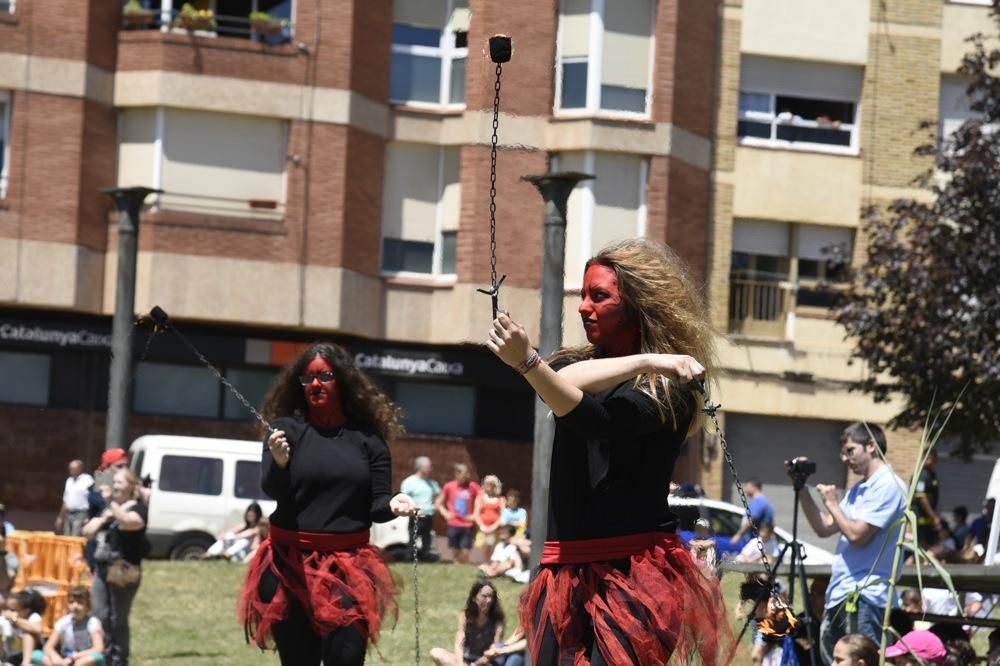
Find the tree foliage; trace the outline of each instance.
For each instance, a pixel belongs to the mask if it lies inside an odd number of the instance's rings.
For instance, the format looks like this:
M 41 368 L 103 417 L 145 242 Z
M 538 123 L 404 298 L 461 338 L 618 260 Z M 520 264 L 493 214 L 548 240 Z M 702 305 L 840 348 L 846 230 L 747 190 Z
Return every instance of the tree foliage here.
M 867 363 L 870 372 L 857 386 L 880 402 L 900 394 L 906 403 L 891 425 L 922 426 L 929 415 L 957 404 L 944 435 L 960 440 L 964 453 L 1000 441 L 1000 354 L 998 348 L 1000 309 L 1000 79 L 997 75 L 1000 56 L 995 39 L 1000 33 L 1000 0 L 995 0 L 991 14 L 995 34 L 989 37 L 980 33 L 969 38 L 971 48 L 958 71 L 966 81 L 972 117 L 949 137 L 940 137 L 918 148 L 917 154 L 933 157 L 934 167 L 917 181 L 935 195 L 932 203 L 896 199 L 886 211 L 873 207 L 865 211 L 863 227 L 867 242 L 865 263 L 856 272 L 837 318 L 856 342 L 853 357 Z M 923 128 L 936 130 L 937 124 L 924 123 Z

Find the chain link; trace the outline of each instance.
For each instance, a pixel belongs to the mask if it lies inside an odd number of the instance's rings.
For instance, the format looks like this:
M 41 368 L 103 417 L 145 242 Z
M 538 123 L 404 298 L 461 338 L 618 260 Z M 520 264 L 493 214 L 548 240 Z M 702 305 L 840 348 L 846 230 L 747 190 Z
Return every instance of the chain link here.
M 419 514 L 410 518 L 410 536 L 412 547 L 412 578 L 414 602 L 415 634 L 415 659 L 414 664 L 419 666 L 421 653 L 420 646 L 420 604 L 418 584 L 419 584 L 418 569 L 418 549 L 417 538 Z

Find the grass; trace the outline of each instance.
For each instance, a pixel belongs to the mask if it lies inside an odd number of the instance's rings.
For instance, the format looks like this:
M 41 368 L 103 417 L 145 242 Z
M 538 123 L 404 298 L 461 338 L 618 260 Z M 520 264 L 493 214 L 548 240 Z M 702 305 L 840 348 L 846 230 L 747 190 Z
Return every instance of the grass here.
M 131 613 L 133 663 L 141 666 L 178 664 L 210 666 L 278 664 L 277 656 L 247 646 L 235 615 L 236 598 L 245 566 L 223 562 L 183 562 L 151 561 L 144 563 L 144 578 Z M 421 664 L 431 664 L 427 652 L 432 646 L 452 647 L 457 621 L 457 612 L 464 604 L 469 587 L 476 578 L 476 568 L 470 565 L 420 565 L 419 571 Z M 414 664 L 414 621 L 412 583 L 412 565 L 396 564 L 392 568 L 404 581 L 404 590 L 400 598 L 400 616 L 395 628 L 388 626 L 382 633 L 378 653 L 370 652 L 367 664 Z M 498 580 L 497 586 L 503 608 L 508 618 L 508 631 L 513 630 L 518 598 L 525 586 L 506 580 Z M 728 614 L 737 632 L 742 625 L 735 622 L 732 611 L 740 581 L 735 575 L 727 575 L 722 582 L 729 607 Z M 734 663 L 741 666 L 749 663 L 746 638 Z

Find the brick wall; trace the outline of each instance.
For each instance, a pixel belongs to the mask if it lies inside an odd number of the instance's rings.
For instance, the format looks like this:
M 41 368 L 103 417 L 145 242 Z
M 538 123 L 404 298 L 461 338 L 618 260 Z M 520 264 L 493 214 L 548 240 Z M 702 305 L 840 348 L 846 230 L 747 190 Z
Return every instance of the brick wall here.
M 657 11 L 653 97 L 653 121 L 675 124 L 701 136 L 710 137 L 712 132 L 712 117 L 717 76 L 717 58 L 719 19 L 716 3 L 699 0 L 672 0 L 658 3 Z
M 542 232 L 543 200 L 533 186 L 520 180 L 523 175 L 547 173 L 547 155 L 539 151 L 505 149 L 499 152 L 497 164 L 497 235 L 498 275 L 507 274 L 505 285 L 538 288 L 541 281 Z M 464 146 L 461 151 L 461 209 L 459 231 L 457 238 L 457 273 L 459 282 L 488 284 L 490 267 L 490 228 L 489 217 L 490 149 L 484 146 Z
M 937 66 L 940 56 L 940 40 L 910 36 L 892 36 L 891 45 L 884 36 L 876 33 L 869 37 L 869 64 L 865 69 L 861 135 L 862 154 L 865 158 L 865 181 L 884 186 L 910 187 L 914 178 L 932 166 L 932 158 L 913 156 L 913 149 L 929 140 L 926 133 L 917 129 L 921 121 L 937 119 L 940 76 Z

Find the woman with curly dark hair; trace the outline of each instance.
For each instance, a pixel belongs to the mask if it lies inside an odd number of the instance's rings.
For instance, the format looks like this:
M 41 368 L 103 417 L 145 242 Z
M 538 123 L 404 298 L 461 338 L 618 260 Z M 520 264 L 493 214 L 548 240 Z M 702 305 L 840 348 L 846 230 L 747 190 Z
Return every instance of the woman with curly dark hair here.
M 546 364 L 532 348 L 523 328 L 503 313 L 495 320 L 485 345 L 524 377 L 556 417 L 551 459 L 547 531 L 540 566 L 521 602 L 521 619 L 536 666 L 567 663 L 601 665 L 688 663 L 695 655 L 707 666 L 729 663 L 733 642 L 717 581 L 702 574 L 675 532 L 679 522 L 668 506 L 668 486 L 684 440 L 702 424 L 701 397 L 686 384 L 705 377 L 713 362 L 713 334 L 706 308 L 676 256 L 663 244 L 636 238 L 608 246 L 586 263 L 579 312 L 589 345 L 558 351 Z
M 437 646 L 430 651 L 431 659 L 439 666 L 493 666 L 498 663 L 502 664 L 504 660 L 492 660 L 485 655 L 493 646 L 500 642 L 504 632 L 504 615 L 495 586 L 487 580 L 477 580 L 470 589 L 464 611 L 458 616 L 458 625 L 453 652 Z
M 371 524 L 413 514 L 418 508 L 407 495 L 391 495 L 391 461 L 386 441 L 402 432 L 399 409 L 367 377 L 343 348 L 328 342 L 316 342 L 283 370 L 263 402 L 262 413 L 272 427 L 264 442 L 262 458 L 262 488 L 278 505 L 270 517 L 269 536 L 260 546 L 249 568 L 240 597 L 239 611 L 249 639 L 261 648 L 276 644 L 282 665 L 363 664 L 368 644 L 376 641 L 384 614 L 397 612 L 394 596 L 397 585 L 376 548 L 368 543 Z

